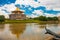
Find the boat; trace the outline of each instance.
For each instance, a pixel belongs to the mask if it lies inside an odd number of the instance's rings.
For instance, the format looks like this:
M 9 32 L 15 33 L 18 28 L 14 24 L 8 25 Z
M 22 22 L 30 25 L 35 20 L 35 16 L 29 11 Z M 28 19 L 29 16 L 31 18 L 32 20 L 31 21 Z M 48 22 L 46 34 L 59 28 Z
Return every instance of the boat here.
M 60 39 L 60 35 L 50 30 L 45 27 L 46 32 L 45 33 L 45 34 L 49 34 L 53 36 L 54 38 L 55 39 L 59 40 Z

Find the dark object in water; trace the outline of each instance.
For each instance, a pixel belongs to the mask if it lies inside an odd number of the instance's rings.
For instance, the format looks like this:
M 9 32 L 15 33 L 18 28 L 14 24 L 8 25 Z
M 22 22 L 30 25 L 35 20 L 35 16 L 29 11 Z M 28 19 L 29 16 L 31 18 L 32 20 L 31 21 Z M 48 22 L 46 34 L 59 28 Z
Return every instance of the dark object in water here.
M 60 35 L 54 32 L 53 32 L 45 27 L 46 33 L 44 34 L 49 34 L 53 36 L 54 36 L 55 39 L 59 40 L 60 39 Z

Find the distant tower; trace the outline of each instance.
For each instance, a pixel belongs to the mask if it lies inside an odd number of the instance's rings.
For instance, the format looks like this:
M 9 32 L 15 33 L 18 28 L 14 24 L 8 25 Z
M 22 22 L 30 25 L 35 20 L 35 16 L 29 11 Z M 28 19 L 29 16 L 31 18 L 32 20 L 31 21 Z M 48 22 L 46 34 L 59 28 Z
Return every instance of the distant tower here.
M 9 15 L 9 19 L 14 20 L 22 20 L 26 19 L 26 15 L 22 13 L 24 13 L 22 10 L 21 12 L 19 8 L 16 8 L 16 10 L 11 12 L 13 13 Z

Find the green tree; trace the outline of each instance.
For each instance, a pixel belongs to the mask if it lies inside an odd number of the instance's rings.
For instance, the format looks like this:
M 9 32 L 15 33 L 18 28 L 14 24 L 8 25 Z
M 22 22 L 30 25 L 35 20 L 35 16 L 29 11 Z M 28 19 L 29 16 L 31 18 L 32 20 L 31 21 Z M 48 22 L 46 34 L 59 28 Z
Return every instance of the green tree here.
M 41 16 L 40 15 L 39 20 L 43 21 L 47 21 L 47 20 L 46 16 Z
M 51 17 L 47 17 L 47 21 L 52 21 L 54 19 Z
M 41 16 L 33 18 L 35 20 L 46 21 L 58 21 L 58 17 L 48 17 L 44 16 Z
M 57 17 L 53 17 L 53 20 L 56 21 L 59 19 Z
M 2 15 L 0 15 L 0 21 L 1 23 L 5 21 L 5 17 Z
M 47 21 L 58 21 L 58 18 L 56 17 L 47 17 Z

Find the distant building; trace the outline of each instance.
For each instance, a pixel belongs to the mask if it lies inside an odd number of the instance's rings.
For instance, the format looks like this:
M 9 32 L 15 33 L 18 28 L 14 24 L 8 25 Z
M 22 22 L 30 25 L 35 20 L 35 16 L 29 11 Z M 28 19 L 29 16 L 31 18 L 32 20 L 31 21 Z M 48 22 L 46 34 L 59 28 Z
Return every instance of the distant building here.
M 22 13 L 24 13 L 22 10 L 21 12 L 19 8 L 16 8 L 16 10 L 11 12 L 13 13 L 9 15 L 9 19 L 14 20 L 22 20 L 26 19 L 26 15 Z

